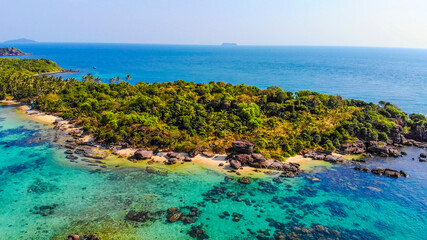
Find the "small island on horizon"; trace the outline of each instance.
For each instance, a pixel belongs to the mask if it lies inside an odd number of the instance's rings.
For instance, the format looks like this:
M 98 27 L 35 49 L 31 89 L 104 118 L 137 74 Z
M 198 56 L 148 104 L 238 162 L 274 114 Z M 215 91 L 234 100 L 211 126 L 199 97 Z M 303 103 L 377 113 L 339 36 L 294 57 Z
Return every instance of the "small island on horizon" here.
M 19 49 L 17 48 L 11 47 L 7 47 L 5 48 L 0 48 L 0 56 L 14 56 L 29 55 L 33 55 L 30 53 L 25 53 Z
M 33 43 L 37 43 L 37 41 L 25 38 L 19 38 L 21 39 L 8 40 L 3 43 L 12 44 L 22 44 Z
M 237 46 L 237 43 L 230 43 L 224 42 L 226 43 L 222 43 L 221 46 Z

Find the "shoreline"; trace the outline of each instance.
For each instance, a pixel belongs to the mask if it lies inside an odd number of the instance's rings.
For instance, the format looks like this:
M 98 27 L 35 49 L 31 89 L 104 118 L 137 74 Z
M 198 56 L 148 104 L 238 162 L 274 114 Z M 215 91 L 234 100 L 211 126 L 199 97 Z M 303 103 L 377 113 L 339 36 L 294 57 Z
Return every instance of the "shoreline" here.
M 52 75 L 66 73 L 76 73 L 80 71 L 76 70 L 68 69 L 64 69 L 60 71 L 51 72 L 43 73 L 39 73 L 32 76 L 37 76 Z
M 188 170 L 188 166 L 195 165 L 199 165 L 199 167 L 217 171 L 229 175 L 240 177 L 263 177 L 271 175 L 278 175 L 282 172 L 277 170 L 249 167 L 251 166 L 245 166 L 237 170 L 232 168 L 226 159 L 227 155 L 223 154 L 215 154 L 214 157 L 207 157 L 201 153 L 191 159 L 191 162 L 180 161 L 176 164 L 170 165 L 166 165 L 167 159 L 165 155 L 168 152 L 160 152 L 154 155 L 151 159 L 135 161 L 129 160 L 138 149 L 136 148 L 122 148 L 118 145 L 107 148 L 96 142 L 92 135 L 82 135 L 83 131 L 78 127 L 76 127 L 73 123 L 58 116 L 31 109 L 31 107 L 22 103 L 12 100 L 1 100 L 2 104 L 16 107 L 17 112 L 27 119 L 41 123 L 66 134 L 68 137 L 55 140 L 57 145 L 61 146 L 65 150 L 70 147 L 70 141 L 78 142 L 73 151 L 81 146 L 90 146 L 94 152 L 99 155 L 106 155 L 101 160 L 106 166 L 121 167 L 129 167 L 142 168 L 153 167 L 171 171 Z M 330 163 L 320 160 L 314 160 L 301 155 L 298 155 L 287 158 L 285 162 L 290 163 L 299 163 L 302 170 L 306 170 L 316 166 L 321 166 L 330 165 Z M 182 159 L 189 156 L 187 153 L 178 153 Z
M 202 153 L 198 154 L 192 158 L 186 153 L 160 151 L 147 159 L 138 161 L 133 158 L 135 152 L 142 149 L 123 147 L 116 145 L 104 145 L 100 142 L 96 142 L 95 138 L 91 135 L 85 134 L 81 127 L 76 126 L 74 122 L 62 118 L 55 114 L 50 114 L 40 111 L 31 109 L 31 107 L 20 102 L 12 100 L 1 100 L 0 104 L 15 107 L 17 113 L 21 114 L 24 118 L 44 124 L 57 131 L 53 143 L 63 149 L 64 159 L 69 160 L 68 165 L 71 163 L 78 163 L 80 167 L 93 170 L 93 167 L 100 167 L 94 171 L 101 171 L 108 168 L 133 168 L 144 169 L 149 173 L 153 173 L 161 175 L 168 174 L 168 172 L 179 172 L 185 174 L 190 172 L 197 173 L 197 169 L 204 169 L 213 170 L 226 175 L 239 178 L 243 178 L 247 177 L 251 178 L 276 177 L 292 177 L 299 176 L 304 172 L 318 166 L 331 166 L 336 163 L 343 164 L 352 163 L 360 164 L 354 168 L 357 171 L 368 171 L 359 165 L 366 160 L 357 160 L 362 157 L 372 155 L 366 151 L 360 154 L 332 152 L 328 153 L 310 150 L 302 155 L 298 155 L 287 158 L 283 163 L 287 167 L 283 169 L 279 168 L 248 166 L 246 165 L 235 168 L 234 157 L 228 159 L 233 153 L 228 156 L 224 154 L 215 154 L 207 156 L 211 154 Z M 294 166 L 298 166 L 296 172 L 290 174 L 288 167 Z M 407 176 L 408 175 L 404 172 L 400 175 Z M 351 148 L 354 144 L 347 144 Z M 168 156 L 172 153 L 175 157 Z M 173 163 L 170 162 L 174 159 Z

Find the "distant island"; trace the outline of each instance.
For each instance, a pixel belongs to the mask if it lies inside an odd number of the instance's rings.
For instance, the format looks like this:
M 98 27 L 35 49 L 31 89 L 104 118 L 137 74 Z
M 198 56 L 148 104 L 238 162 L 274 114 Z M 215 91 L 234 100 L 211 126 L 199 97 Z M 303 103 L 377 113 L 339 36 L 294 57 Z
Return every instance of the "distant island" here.
M 12 47 L 9 47 L 5 48 L 0 48 L 0 56 L 14 56 L 29 55 L 33 55 L 30 53 L 25 53 L 19 49 Z
M 222 43 L 221 47 L 222 46 L 237 46 L 237 43 Z
M 21 39 L 9 40 L 4 42 L 4 43 L 13 44 L 19 44 L 34 43 L 38 43 L 34 40 L 23 38 L 19 38 Z

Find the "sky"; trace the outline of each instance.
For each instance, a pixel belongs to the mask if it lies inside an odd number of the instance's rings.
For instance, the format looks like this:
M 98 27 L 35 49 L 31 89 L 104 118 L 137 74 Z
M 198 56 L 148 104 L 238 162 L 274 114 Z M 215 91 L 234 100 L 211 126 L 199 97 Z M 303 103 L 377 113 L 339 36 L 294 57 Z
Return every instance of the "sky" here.
M 225 42 L 234 42 L 240 45 L 292 45 L 367 46 L 419 48 L 427 48 L 427 0 L 251 0 L 102 0 L 0 0 L 1 11 L 0 18 L 0 42 L 24 37 L 41 42 L 88 42 L 111 43 L 189 44 L 216 45 Z

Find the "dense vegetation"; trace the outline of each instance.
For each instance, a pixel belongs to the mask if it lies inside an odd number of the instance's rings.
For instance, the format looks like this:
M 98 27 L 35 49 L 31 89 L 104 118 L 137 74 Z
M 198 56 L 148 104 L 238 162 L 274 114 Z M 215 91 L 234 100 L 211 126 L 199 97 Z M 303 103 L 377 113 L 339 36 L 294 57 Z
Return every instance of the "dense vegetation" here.
M 205 84 L 198 84 L 179 80 L 175 82 L 149 84 L 142 82 L 134 86 L 124 81 L 109 84 L 97 82 L 92 75 L 85 76 L 83 80 L 55 78 L 51 76 L 38 77 L 22 73 L 13 73 L 1 71 L 0 82 L 0 98 L 12 97 L 17 100 L 28 102 L 34 99 L 34 106 L 40 110 L 60 113 L 63 118 L 77 120 L 86 131 L 94 134 L 96 138 L 107 143 L 116 143 L 127 142 L 135 146 L 186 151 L 196 147 L 209 146 L 213 151 L 222 152 L 229 146 L 232 139 L 245 138 L 255 143 L 257 151 L 269 156 L 281 158 L 295 154 L 306 148 L 320 148 L 333 150 L 342 143 L 351 142 L 358 139 L 387 141 L 398 118 L 403 120 L 407 131 L 417 125 L 427 125 L 426 116 L 419 114 L 408 116 L 391 103 L 382 102 L 378 105 L 361 101 L 307 91 L 299 91 L 294 94 L 274 86 L 263 90 L 251 86 L 226 84 L 222 82 Z M 38 66 L 39 61 L 31 60 Z
M 43 73 L 62 71 L 62 68 L 52 61 L 45 59 L 27 59 L 5 58 L 0 58 L 0 72 L 3 76 L 5 75 L 20 74 L 31 75 Z

